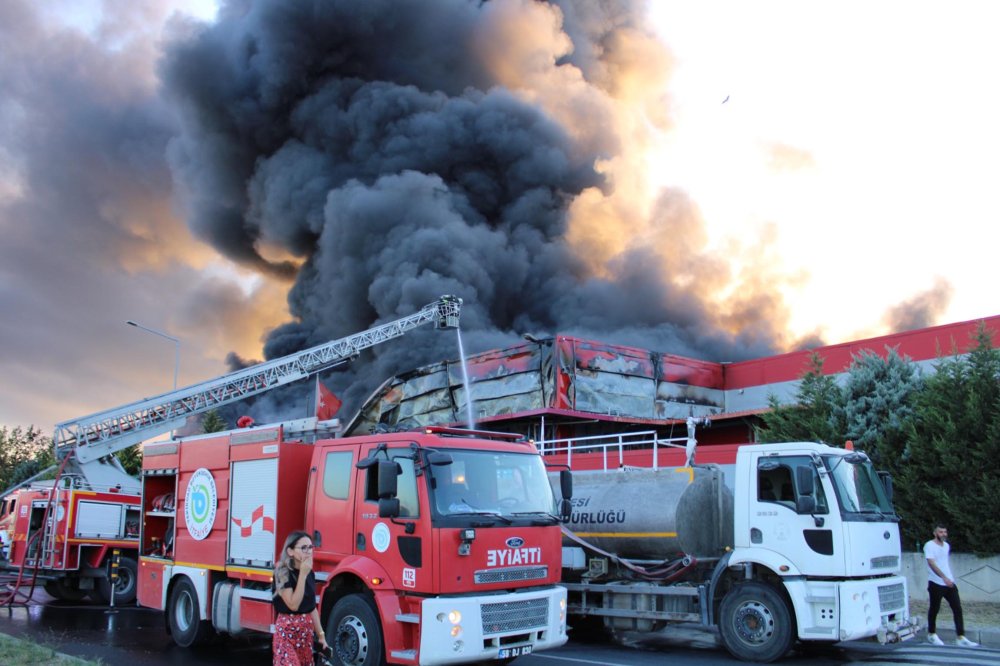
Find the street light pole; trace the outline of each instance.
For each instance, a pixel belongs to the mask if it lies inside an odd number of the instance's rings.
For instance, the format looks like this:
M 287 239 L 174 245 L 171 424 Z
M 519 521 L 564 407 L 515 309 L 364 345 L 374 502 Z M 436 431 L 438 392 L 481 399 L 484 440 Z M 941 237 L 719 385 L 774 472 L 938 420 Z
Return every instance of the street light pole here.
M 173 387 L 176 391 L 178 381 L 180 346 L 180 340 L 177 338 L 162 332 L 142 325 L 132 320 L 128 320 L 126 324 L 140 329 L 169 340 L 173 342 L 175 346 L 175 357 L 174 370 Z

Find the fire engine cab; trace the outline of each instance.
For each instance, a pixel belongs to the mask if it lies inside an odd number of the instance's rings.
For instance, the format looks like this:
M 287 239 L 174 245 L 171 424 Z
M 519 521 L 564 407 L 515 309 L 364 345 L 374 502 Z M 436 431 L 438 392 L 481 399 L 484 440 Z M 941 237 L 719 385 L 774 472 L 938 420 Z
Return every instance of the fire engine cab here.
M 165 610 L 170 631 L 177 644 L 191 647 L 217 632 L 271 631 L 275 619 L 272 604 L 272 573 L 287 534 L 303 528 L 313 537 L 318 604 L 328 640 L 340 664 L 441 664 L 510 659 L 537 650 L 562 645 L 566 640 L 566 591 L 558 585 L 561 562 L 561 532 L 556 511 L 568 512 L 568 502 L 557 508 L 544 464 L 533 443 L 518 436 L 430 428 L 421 431 L 334 438 L 312 419 L 147 445 L 143 465 L 143 523 L 139 577 L 139 604 Z M 567 471 L 563 490 L 571 494 Z

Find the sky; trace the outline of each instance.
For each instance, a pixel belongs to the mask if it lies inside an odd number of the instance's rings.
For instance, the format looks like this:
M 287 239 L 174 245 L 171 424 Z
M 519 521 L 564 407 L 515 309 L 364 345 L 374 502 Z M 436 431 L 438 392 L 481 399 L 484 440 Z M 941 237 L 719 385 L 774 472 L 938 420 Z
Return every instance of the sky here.
M 351 44 L 363 85 L 318 77 L 297 92 L 296 57 L 326 48 L 306 35 L 283 42 L 279 25 L 234 2 L 220 13 L 212 1 L 11 0 L 0 5 L 0 425 L 41 427 L 170 390 L 174 371 L 174 343 L 125 324 L 128 319 L 180 339 L 180 385 L 215 377 L 237 364 L 358 330 L 412 311 L 439 287 L 455 287 L 466 299 L 471 352 L 510 342 L 523 333 L 572 332 L 715 360 L 729 360 L 999 314 L 1000 300 L 988 277 L 1000 208 L 994 192 L 1000 143 L 991 67 L 1000 60 L 1000 44 L 988 33 L 999 12 L 990 2 L 923 3 L 685 2 L 612 2 L 614 22 L 570 1 L 553 8 L 519 0 L 469 10 L 453 0 L 444 29 L 471 36 L 466 55 L 444 51 L 419 28 L 387 43 L 428 57 L 412 69 L 365 56 L 348 31 L 331 42 Z M 330 109 L 338 109 L 359 135 L 380 101 L 423 110 L 398 122 L 434 138 L 444 118 L 482 133 L 470 143 L 508 166 L 494 174 L 453 156 L 435 157 L 429 139 L 420 158 L 386 149 L 414 136 L 394 135 L 362 160 L 360 140 L 340 154 Z M 386 353 L 366 369 L 332 381 L 357 399 L 388 374 L 428 360 Z M 428 219 L 375 236 L 376 220 L 426 209 Z M 530 294 L 551 294 L 556 284 L 568 294 L 542 315 Z M 261 57 L 241 65 L 232 44 L 258 43 Z M 298 96 L 294 113 L 281 117 L 272 90 Z M 507 133 L 531 138 L 522 155 L 509 157 Z M 353 116 L 343 89 L 375 101 Z M 451 244 L 461 250 L 447 267 L 433 257 Z M 528 225 L 510 221 L 542 198 Z M 367 17 L 358 11 L 340 16 L 335 29 Z M 364 263 L 376 237 L 382 266 Z M 452 133 L 447 144 L 464 155 L 464 138 Z M 503 185 L 494 192 L 475 179 L 487 176 Z M 291 27 L 301 18 L 274 10 Z

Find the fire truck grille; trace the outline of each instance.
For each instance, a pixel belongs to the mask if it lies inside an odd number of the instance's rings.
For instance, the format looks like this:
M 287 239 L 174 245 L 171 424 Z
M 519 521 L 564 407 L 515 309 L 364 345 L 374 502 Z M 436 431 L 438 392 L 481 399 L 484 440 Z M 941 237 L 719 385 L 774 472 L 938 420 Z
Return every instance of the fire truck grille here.
M 902 608 L 905 604 L 904 585 L 900 582 L 899 584 L 884 586 L 878 588 L 880 607 L 880 612 L 886 612 Z
M 481 614 L 484 636 L 541 628 L 546 627 L 548 615 L 548 598 L 543 598 L 529 600 L 486 604 L 481 607 Z
M 898 567 L 899 562 L 899 558 L 896 556 L 886 556 L 882 557 L 871 558 L 871 569 L 892 568 Z
M 474 575 L 475 584 L 489 584 L 544 579 L 548 576 L 548 566 L 540 566 L 538 567 L 520 567 L 500 569 L 482 570 L 476 571 Z

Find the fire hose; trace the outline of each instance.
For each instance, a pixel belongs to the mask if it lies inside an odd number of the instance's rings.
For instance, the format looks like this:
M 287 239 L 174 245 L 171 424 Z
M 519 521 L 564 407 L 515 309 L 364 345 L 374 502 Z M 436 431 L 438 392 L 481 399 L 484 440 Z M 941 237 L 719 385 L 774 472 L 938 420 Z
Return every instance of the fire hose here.
M 692 568 L 697 565 L 697 559 L 692 556 L 686 554 L 681 557 L 671 560 L 667 560 L 651 567 L 641 566 L 612 553 L 603 550 L 581 538 L 564 526 L 561 531 L 565 537 L 585 548 L 609 559 L 642 578 L 648 580 L 662 582 L 670 582 L 679 578 Z

